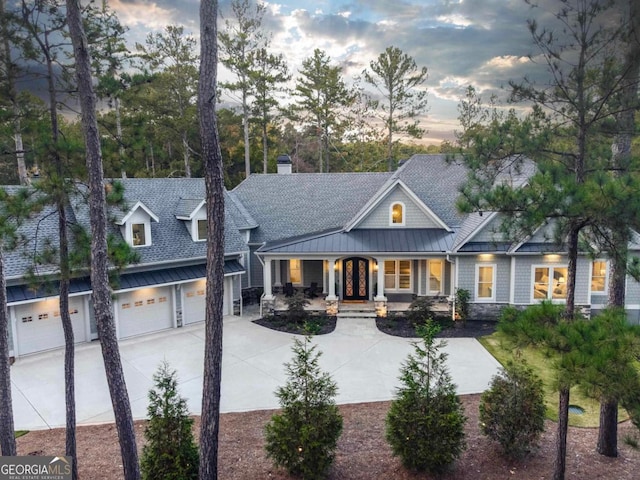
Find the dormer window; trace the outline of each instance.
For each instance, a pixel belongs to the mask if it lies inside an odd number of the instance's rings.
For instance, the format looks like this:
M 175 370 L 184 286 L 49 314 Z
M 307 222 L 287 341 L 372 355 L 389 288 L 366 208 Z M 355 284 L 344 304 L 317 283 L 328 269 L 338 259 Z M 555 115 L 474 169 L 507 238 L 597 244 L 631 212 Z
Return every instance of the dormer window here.
M 391 205 L 390 210 L 390 226 L 405 226 L 405 209 L 404 204 L 400 202 L 396 202 Z
M 129 211 L 124 214 L 122 218 L 116 221 L 120 228 L 121 233 L 126 242 L 133 247 L 143 247 L 152 245 L 151 224 L 152 221 L 159 222 L 158 217 L 147 207 L 141 202 L 137 202 Z
M 198 220 L 197 221 L 197 232 L 198 240 L 201 241 L 205 241 L 207 238 L 207 220 L 205 219 L 200 219 Z
M 145 223 L 135 223 L 131 225 L 133 246 L 146 246 L 147 244 L 145 230 Z
M 204 199 L 200 198 L 181 198 L 177 206 L 175 215 L 178 220 L 182 220 L 189 234 L 194 242 L 203 242 L 207 240 L 207 234 L 208 226 L 207 222 L 206 203 Z

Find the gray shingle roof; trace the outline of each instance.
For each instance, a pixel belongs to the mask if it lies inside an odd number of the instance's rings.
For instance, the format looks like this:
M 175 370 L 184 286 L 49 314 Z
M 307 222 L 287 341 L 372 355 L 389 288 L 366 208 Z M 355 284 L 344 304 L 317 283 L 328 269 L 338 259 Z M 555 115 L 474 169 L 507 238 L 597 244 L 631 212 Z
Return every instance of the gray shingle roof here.
M 455 204 L 460 188 L 467 179 L 467 169 L 459 163 L 447 162 L 447 155 L 414 155 L 395 173 L 341 173 L 327 174 L 253 175 L 236 187 L 232 192 L 242 203 L 260 226 L 252 232 L 251 243 L 269 242 L 326 230 L 343 228 L 358 214 L 374 202 L 378 195 L 398 179 L 405 183 L 433 212 L 454 230 L 462 225 L 466 216 L 457 212 Z
M 206 258 L 206 242 L 194 242 L 183 221 L 176 218 L 176 212 L 187 207 L 197 199 L 199 203 L 205 196 L 205 187 L 204 180 L 200 178 L 180 179 L 118 179 L 124 186 L 125 203 L 133 207 L 139 200 L 159 218 L 159 222 L 151 222 L 151 231 L 152 245 L 135 249 L 140 255 L 140 265 L 168 262 L 172 263 Z M 26 254 L 34 251 L 33 239 L 38 239 L 40 249 L 47 238 L 54 246 L 58 243 L 57 217 L 54 206 L 46 206 L 39 214 L 25 222 L 18 231 L 29 241 L 20 249 L 6 254 L 6 273 L 8 278 L 21 277 L 33 262 Z M 230 208 L 225 208 L 225 254 L 230 254 L 249 251 L 247 246 L 235 223 Z M 90 225 L 88 206 L 85 200 L 86 188 L 73 198 L 67 215 L 70 222 L 76 222 L 88 229 Z M 112 222 L 116 218 L 123 218 L 123 209 L 111 209 L 109 232 L 120 236 L 120 228 Z M 38 268 L 40 274 L 57 272 L 57 267 L 52 265 Z M 2 187 L 10 191 L 15 191 L 15 187 Z
M 190 217 L 203 201 L 203 198 L 181 198 L 178 202 L 175 212 L 175 217 L 181 217 L 186 218 Z
M 157 178 L 155 179 L 123 179 L 117 180 L 124 185 L 124 194 L 127 204 L 134 204 L 138 201 L 142 201 L 159 218 L 159 222 L 151 222 L 151 237 L 152 245 L 135 249 L 140 255 L 142 264 L 164 262 L 169 262 L 206 257 L 206 242 L 194 242 L 184 222 L 175 218 L 178 208 L 185 205 L 185 199 L 189 199 L 190 206 L 205 198 L 205 184 L 203 178 Z M 225 250 L 227 254 L 246 251 L 247 249 L 229 210 L 225 208 Z
M 397 172 L 397 177 L 401 180 L 441 219 L 452 228 L 456 229 L 462 225 L 465 215 L 459 213 L 456 208 L 456 201 L 460 193 L 460 189 L 467 178 L 467 169 L 461 164 L 454 162 L 447 162 L 447 155 L 413 155 Z
M 251 242 L 258 243 L 277 240 L 331 229 L 342 228 L 382 186 L 390 177 L 391 173 L 342 173 L 312 174 L 265 174 L 252 175 L 231 191 L 246 208 L 258 225 L 251 235 Z

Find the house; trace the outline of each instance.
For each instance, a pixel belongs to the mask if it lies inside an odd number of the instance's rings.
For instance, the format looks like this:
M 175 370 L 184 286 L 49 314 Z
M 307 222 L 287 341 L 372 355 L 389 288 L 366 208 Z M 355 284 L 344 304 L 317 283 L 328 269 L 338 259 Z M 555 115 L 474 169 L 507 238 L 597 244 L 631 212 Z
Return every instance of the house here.
M 514 242 L 500 235 L 501 214 L 488 212 L 460 214 L 455 207 L 460 188 L 467 179 L 466 167 L 441 155 L 415 155 L 393 173 L 293 174 L 286 156 L 279 158 L 279 174 L 253 175 L 238 186 L 232 192 L 250 213 L 257 226 L 249 231 L 248 244 L 250 252 L 249 284 L 264 286 L 263 308 L 273 308 L 276 295 L 286 283 L 301 287 L 316 283 L 322 288 L 328 312 L 336 313 L 345 302 L 371 302 L 378 314 L 384 315 L 390 302 L 407 302 L 419 295 L 452 301 L 457 289 L 467 289 L 471 295 L 471 318 L 495 318 L 505 305 L 526 306 L 545 299 L 562 303 L 566 297 L 567 261 L 565 250 L 554 243 L 550 224 L 542 227 L 528 238 Z M 608 266 L 606 258 L 593 259 L 583 253 L 577 264 L 576 305 L 587 313 L 601 310 L 606 303 Z M 640 315 L 640 284 L 628 277 L 627 288 L 627 308 L 631 321 L 638 322 Z M 505 172 L 499 180 L 521 186 L 533 172 L 534 164 L 526 163 L 522 169 Z M 636 241 L 629 248 L 637 253 L 640 247 Z
M 495 318 L 505 305 L 525 306 L 547 299 L 562 303 L 566 297 L 567 253 L 552 242 L 551 226 L 543 226 L 531 236 L 514 243 L 500 235 L 501 215 L 489 212 L 460 214 L 454 205 L 467 175 L 465 167 L 440 155 L 415 155 L 393 173 L 292 174 L 289 156 L 278 157 L 278 174 L 254 174 L 225 195 L 225 265 L 224 314 L 229 315 L 241 311 L 243 294 L 259 291 L 262 309 L 273 309 L 286 284 L 300 289 L 316 284 L 322 309 L 334 314 L 354 301 L 384 316 L 394 302 L 409 302 L 417 296 L 433 297 L 449 308 L 457 289 L 469 290 L 472 319 Z M 128 242 L 141 259 L 122 270 L 114 294 L 114 316 L 119 339 L 177 327 L 204 320 L 206 244 L 205 188 L 203 179 L 122 179 L 126 207 L 110 209 L 110 233 Z M 21 248 L 5 253 L 12 356 L 20 356 L 64 345 L 55 283 L 33 290 L 24 278 L 32 262 L 33 252 L 41 250 L 48 241 L 57 244 L 57 217 L 50 206 L 19 228 L 26 241 Z M 593 259 L 585 254 L 579 257 L 575 304 L 587 312 L 599 311 L 606 304 L 608 265 L 606 258 Z M 76 342 L 89 342 L 97 337 L 90 296 L 91 288 L 87 274 L 72 279 L 70 305 Z M 631 322 L 640 321 L 640 283 L 627 279 L 627 308 Z M 81 194 L 70 203 L 67 214 L 70 222 L 89 228 L 88 208 Z M 501 180 L 522 186 L 534 165 L 526 165 L 522 171 L 506 172 Z M 39 265 L 36 273 L 43 277 L 56 273 L 55 265 Z M 629 246 L 633 253 L 640 250 L 639 240 Z
M 124 239 L 139 256 L 139 262 L 128 266 L 119 276 L 113 299 L 114 315 L 117 335 L 120 339 L 180 326 L 205 320 L 206 236 L 205 188 L 203 179 L 123 179 L 126 207 L 109 210 L 110 233 Z M 58 219 L 53 207 L 47 207 L 18 228 L 24 241 L 18 249 L 5 253 L 11 355 L 15 357 L 64 346 L 64 339 L 60 318 L 57 285 L 55 281 L 35 289 L 25 282 L 25 274 L 33 263 L 34 252 L 42 251 L 46 243 L 58 244 Z M 223 310 L 228 316 L 241 307 L 241 278 L 245 271 L 244 263 L 249 251 L 242 232 L 253 225 L 251 218 L 226 194 L 224 259 L 224 287 Z M 91 302 L 91 285 L 86 272 L 70 282 L 70 309 L 76 343 L 87 342 L 98 338 Z M 87 203 L 82 192 L 70 202 L 67 211 L 68 223 L 83 226 L 88 232 L 90 223 Z M 39 264 L 35 272 L 40 278 L 56 273 L 57 266 Z

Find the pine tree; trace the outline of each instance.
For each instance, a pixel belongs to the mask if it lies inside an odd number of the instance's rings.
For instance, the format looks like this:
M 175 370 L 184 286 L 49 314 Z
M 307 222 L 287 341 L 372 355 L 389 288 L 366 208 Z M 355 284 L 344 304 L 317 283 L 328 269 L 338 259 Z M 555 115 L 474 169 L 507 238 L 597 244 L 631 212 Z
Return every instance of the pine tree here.
M 180 396 L 177 390 L 177 376 L 175 370 L 170 369 L 168 363 L 163 362 L 153 376 L 155 388 L 149 391 L 149 399 L 148 412 L 149 422 L 145 430 L 145 435 L 147 442 L 143 449 L 141 463 L 142 477 L 146 480 L 185 480 L 198 478 L 199 454 L 192 430 L 193 424 L 193 419 L 189 417 L 186 400 Z
M 215 109 L 217 94 L 217 68 L 218 60 L 217 37 L 217 22 L 218 0 L 200 0 L 200 44 L 201 48 L 197 106 L 206 192 L 207 224 L 216 228 L 207 228 L 207 264 L 204 361 L 200 438 L 200 459 L 199 476 L 200 480 L 214 480 L 218 478 L 218 443 L 223 330 L 224 252 L 224 208 L 222 156 Z
M 466 446 L 464 427 L 466 420 L 461 403 L 455 392 L 455 386 L 452 381 L 446 365 L 447 354 L 440 352 L 445 342 L 434 340 L 439 328 L 430 321 L 419 330 L 423 343 L 414 343 L 414 353 L 409 355 L 401 370 L 400 379 L 403 385 L 399 388 L 387 416 L 386 438 L 391 446 L 394 455 L 399 456 L 404 466 L 413 470 L 441 473 L 459 457 Z
M 382 117 L 387 133 L 387 144 L 388 166 L 389 171 L 393 170 L 395 163 L 393 156 L 393 133 L 403 133 L 415 138 L 420 138 L 425 131 L 419 127 L 419 121 L 415 118 L 425 111 L 427 106 L 427 90 L 420 88 L 427 78 L 427 67 L 419 68 L 414 59 L 397 47 L 390 46 L 378 56 L 376 61 L 370 62 L 371 73 L 365 70 L 364 75 L 365 81 L 374 86 L 383 97 L 385 101 L 375 102 L 375 107 L 381 111 Z
M 278 389 L 277 393 L 282 409 L 282 413 L 274 415 L 265 428 L 267 456 L 273 459 L 275 464 L 285 468 L 291 474 L 300 476 L 306 480 L 323 478 L 333 461 L 338 439 L 342 431 L 342 419 L 334 400 L 337 390 L 337 386 L 328 373 L 322 373 L 317 362 L 322 353 L 316 351 L 317 345 L 310 346 L 311 338 L 306 336 L 304 341 L 295 338 L 293 349 L 294 357 L 292 362 L 285 364 L 289 379 L 285 386 Z

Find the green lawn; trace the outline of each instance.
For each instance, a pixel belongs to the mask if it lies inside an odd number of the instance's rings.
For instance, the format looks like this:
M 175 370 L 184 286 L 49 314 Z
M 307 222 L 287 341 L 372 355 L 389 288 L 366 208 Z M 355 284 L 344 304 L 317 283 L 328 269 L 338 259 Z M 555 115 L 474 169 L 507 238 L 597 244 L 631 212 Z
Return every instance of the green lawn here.
M 544 383 L 546 411 L 548 419 L 556 421 L 558 409 L 558 393 L 555 387 L 555 376 L 553 366 L 553 357 L 546 355 L 542 350 L 532 348 L 516 349 L 506 341 L 506 337 L 497 332 L 489 336 L 481 337 L 479 340 L 486 349 L 503 365 L 517 357 L 524 359 L 534 370 Z M 570 405 L 576 405 L 584 409 L 584 414 L 569 414 L 569 425 L 579 427 L 597 427 L 599 423 L 599 402 L 587 397 L 577 388 L 573 388 L 570 393 Z M 621 421 L 628 418 L 626 411 L 621 409 L 618 416 Z

